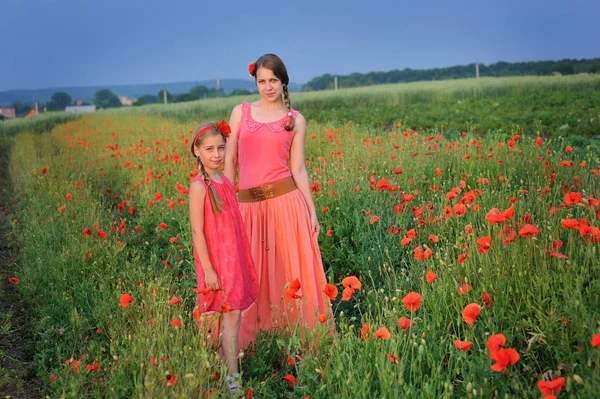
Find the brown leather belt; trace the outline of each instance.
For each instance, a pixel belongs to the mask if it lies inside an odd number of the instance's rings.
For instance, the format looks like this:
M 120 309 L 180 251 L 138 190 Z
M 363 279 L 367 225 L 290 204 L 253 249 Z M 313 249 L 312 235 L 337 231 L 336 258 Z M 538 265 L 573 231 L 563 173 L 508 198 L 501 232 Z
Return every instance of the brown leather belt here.
M 293 191 L 296 187 L 293 177 L 289 177 L 273 183 L 248 189 L 239 189 L 238 194 L 238 203 L 258 202 L 273 198 Z

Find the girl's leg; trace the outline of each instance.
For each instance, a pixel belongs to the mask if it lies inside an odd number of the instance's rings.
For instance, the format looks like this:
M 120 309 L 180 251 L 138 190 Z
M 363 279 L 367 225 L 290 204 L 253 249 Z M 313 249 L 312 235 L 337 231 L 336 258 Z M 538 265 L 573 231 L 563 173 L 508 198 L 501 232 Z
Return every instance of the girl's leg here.
M 238 373 L 238 358 L 239 352 L 238 343 L 238 339 L 241 317 L 241 310 L 233 310 L 222 314 L 221 334 L 222 354 L 228 369 L 229 374 L 233 374 Z

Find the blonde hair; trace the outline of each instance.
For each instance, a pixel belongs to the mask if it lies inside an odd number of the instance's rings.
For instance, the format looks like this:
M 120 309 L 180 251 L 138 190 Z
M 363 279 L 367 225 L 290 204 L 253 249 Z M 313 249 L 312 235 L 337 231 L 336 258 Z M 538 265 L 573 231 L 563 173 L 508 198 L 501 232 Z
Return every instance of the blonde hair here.
M 219 196 L 199 157 L 195 154 L 195 149 L 199 149 L 200 147 L 207 137 L 221 136 L 225 142 L 228 138 L 220 132 L 216 127 L 216 122 L 208 121 L 200 124 L 194 131 L 190 147 L 193 156 L 197 159 L 199 171 L 202 173 L 203 179 L 208 188 L 208 194 L 214 212 L 217 215 L 221 214 L 225 209 L 225 205 L 223 201 Z M 211 127 L 212 129 L 207 130 L 197 137 L 198 133 L 202 130 Z

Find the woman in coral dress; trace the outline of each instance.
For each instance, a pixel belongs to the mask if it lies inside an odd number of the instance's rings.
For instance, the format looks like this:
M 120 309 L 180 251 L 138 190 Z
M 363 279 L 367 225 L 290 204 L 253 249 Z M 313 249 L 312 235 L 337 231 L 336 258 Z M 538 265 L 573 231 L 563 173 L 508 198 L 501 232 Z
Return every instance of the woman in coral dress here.
M 242 312 L 242 321 L 239 339 L 241 347 L 253 342 L 259 330 L 288 330 L 297 325 L 304 327 L 315 327 L 318 315 L 325 315 L 329 320 L 331 312 L 330 305 L 323 291 L 326 281 L 318 243 L 320 229 L 305 167 L 304 146 L 306 131 L 306 122 L 302 115 L 290 107 L 288 88 L 289 78 L 285 67 L 280 58 L 273 54 L 265 54 L 249 66 L 249 72 L 255 79 L 261 99 L 253 103 L 244 103 L 235 107 L 231 115 L 230 123 L 232 131 L 228 145 L 225 166 L 225 174 L 231 181 L 235 181 L 236 169 L 239 164 L 238 200 L 249 241 L 259 280 L 259 295 L 255 303 Z M 291 282 L 300 283 L 300 288 L 289 292 Z

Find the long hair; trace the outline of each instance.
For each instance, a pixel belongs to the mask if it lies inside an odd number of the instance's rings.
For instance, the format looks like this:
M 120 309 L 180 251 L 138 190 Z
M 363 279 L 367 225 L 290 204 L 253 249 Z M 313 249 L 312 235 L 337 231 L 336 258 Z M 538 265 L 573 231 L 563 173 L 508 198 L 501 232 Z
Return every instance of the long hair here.
M 276 77 L 283 83 L 283 88 L 284 104 L 287 108 L 289 117 L 288 122 L 284 125 L 285 131 L 290 131 L 294 129 L 295 125 L 295 121 L 291 112 L 291 103 L 288 89 L 289 79 L 288 73 L 284 63 L 277 55 L 268 53 L 261 56 L 256 62 L 256 71 L 260 68 L 265 68 L 271 70 Z M 256 82 L 256 73 L 254 75 Z
M 199 149 L 207 137 L 212 137 L 220 135 L 226 141 L 227 139 L 220 131 L 215 128 L 206 131 L 200 136 L 196 138 L 196 137 L 200 131 L 208 127 L 215 126 L 215 122 L 209 121 L 200 124 L 194 131 L 190 147 L 193 156 L 197 159 L 199 171 L 202 173 L 203 179 L 209 189 L 208 192 L 209 198 L 214 212 L 217 216 L 224 211 L 225 207 L 223 200 L 220 198 L 213 185 L 211 180 L 204 167 L 199 157 L 195 153 L 195 149 Z

